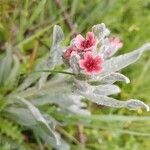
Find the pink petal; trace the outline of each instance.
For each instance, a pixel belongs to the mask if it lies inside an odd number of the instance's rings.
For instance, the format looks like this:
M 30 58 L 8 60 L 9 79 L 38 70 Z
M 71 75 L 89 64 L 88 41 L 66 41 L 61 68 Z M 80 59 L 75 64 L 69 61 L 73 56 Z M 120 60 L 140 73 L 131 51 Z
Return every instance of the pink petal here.
M 84 60 L 88 60 L 92 58 L 92 56 L 93 56 L 91 52 L 86 52 L 84 55 Z
M 119 37 L 114 37 L 116 38 L 110 38 L 110 41 L 112 45 L 113 45 L 118 49 L 122 47 L 123 45 L 123 44 L 120 39 Z
M 85 48 L 84 50 L 85 52 L 93 50 L 95 47 L 95 45 L 88 48 Z
M 81 34 L 80 34 L 76 36 L 74 40 L 74 42 L 75 46 L 79 49 L 82 49 L 81 43 L 85 40 Z
M 86 36 L 86 40 L 93 41 L 95 40 L 94 35 L 94 33 L 92 32 L 88 32 Z
M 80 68 L 84 69 L 86 67 L 84 66 L 85 60 L 83 59 L 82 58 L 79 62 L 79 64 Z
M 96 74 L 102 72 L 103 69 L 102 66 L 97 66 L 93 72 L 94 73 Z

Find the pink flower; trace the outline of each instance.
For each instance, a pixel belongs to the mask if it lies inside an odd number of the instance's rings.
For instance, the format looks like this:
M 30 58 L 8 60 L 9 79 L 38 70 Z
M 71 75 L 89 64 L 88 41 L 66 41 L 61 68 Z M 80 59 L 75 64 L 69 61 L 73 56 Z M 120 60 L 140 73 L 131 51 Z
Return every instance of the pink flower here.
M 71 56 L 73 54 L 71 53 L 76 53 L 76 49 L 77 51 L 76 47 L 71 47 L 69 48 L 65 51 L 63 55 L 64 59 L 68 60 Z
M 120 39 L 119 37 L 113 37 L 115 38 L 110 38 L 110 44 L 117 49 L 121 48 L 123 45 L 123 44 Z
M 86 38 L 85 38 L 81 35 L 80 34 L 75 37 L 74 42 L 75 45 L 79 50 L 88 51 L 92 50 L 96 45 L 96 40 L 94 36 L 94 33 L 92 32 L 88 32 L 86 36 Z
M 86 74 L 90 74 L 88 75 L 100 73 L 102 70 L 103 59 L 102 56 L 97 55 L 99 56 L 93 56 L 91 52 L 88 52 L 84 54 L 84 59 L 81 59 L 79 62 L 79 64 L 80 68 L 85 70 Z

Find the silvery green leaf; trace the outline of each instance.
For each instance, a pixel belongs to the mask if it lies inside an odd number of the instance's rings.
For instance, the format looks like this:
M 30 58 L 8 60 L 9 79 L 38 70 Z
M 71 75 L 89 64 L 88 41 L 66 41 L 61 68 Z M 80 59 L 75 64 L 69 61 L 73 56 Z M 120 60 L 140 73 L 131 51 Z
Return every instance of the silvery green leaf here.
M 110 32 L 106 27 L 104 23 L 102 23 L 100 24 L 94 25 L 92 28 L 92 30 L 96 37 L 100 40 L 109 35 L 110 33 Z
M 104 59 L 106 59 L 112 56 L 117 52 L 119 48 L 112 44 L 111 43 L 109 38 L 106 38 L 104 39 L 99 51 L 99 54 L 103 56 Z
M 32 103 L 38 106 L 41 105 L 50 104 L 54 104 L 58 105 L 61 109 L 69 110 L 69 112 L 73 112 L 74 113 L 83 115 L 84 114 L 89 114 L 89 113 L 86 109 L 82 109 L 86 107 L 86 104 L 81 101 L 81 96 L 73 95 L 72 95 L 68 93 L 68 94 L 59 93 L 55 94 L 55 93 L 53 94 L 49 94 L 45 96 L 37 98 L 32 100 Z M 77 110 L 79 111 L 76 111 Z
M 75 84 L 77 91 L 89 92 L 93 92 L 94 91 L 94 87 L 89 85 L 86 81 L 82 81 L 76 80 L 75 81 L 76 84 Z
M 120 73 L 113 73 L 109 75 L 103 77 L 100 82 L 102 83 L 100 84 L 112 84 L 118 81 L 122 81 L 126 83 L 126 84 L 130 83 L 130 79 L 124 75 Z
M 14 82 L 16 82 L 16 79 L 20 65 L 19 59 L 14 55 L 13 58 L 13 65 L 9 76 L 5 83 L 5 85 L 10 85 L 8 86 L 13 85 Z
M 37 108 L 31 103 L 25 99 L 21 97 L 18 97 L 18 101 L 19 100 L 28 107 L 28 108 L 36 120 L 40 126 L 44 129 L 54 138 L 55 138 L 57 144 L 58 144 L 59 146 L 60 142 L 55 133 L 50 127 L 47 122 L 43 116 L 40 112 L 38 108 Z
M 62 62 L 62 56 L 63 48 L 61 47 L 61 43 L 64 38 L 64 35 L 62 30 L 60 26 L 56 25 L 55 24 L 53 31 L 53 41 L 51 49 L 48 57 L 45 62 L 45 64 L 42 68 L 46 70 L 50 69 L 54 69 L 55 66 L 61 64 L 62 64 L 63 60 Z M 44 72 L 44 73 L 41 74 L 41 77 L 39 81 L 39 88 L 41 88 L 45 83 L 49 74 L 49 73 Z
M 47 61 L 49 57 L 49 54 L 47 54 L 47 55 L 43 57 L 44 58 L 38 60 L 33 73 L 29 74 L 28 76 L 23 82 L 17 89 L 15 92 L 22 91 L 29 87 L 31 85 L 35 83 L 36 83 L 36 81 L 40 78 L 42 78 L 41 81 L 38 82 L 42 82 L 38 84 L 40 84 L 39 87 L 42 87 L 45 83 L 46 80 L 49 73 L 44 72 L 40 72 L 43 70 L 47 70 L 50 69 L 47 64 L 47 63 L 46 59 Z
M 64 38 L 64 34 L 60 26 L 56 25 L 55 24 L 53 31 L 53 44 L 54 48 L 55 46 L 60 44 L 60 41 L 61 43 Z
M 53 91 L 50 93 L 55 95 L 54 96 L 58 94 L 56 93 L 62 93 L 60 92 L 64 93 L 62 92 L 67 93 L 65 92 L 69 93 L 68 92 L 70 93 L 72 89 L 73 85 L 68 83 L 68 82 L 72 82 L 70 81 L 68 76 L 64 76 L 63 78 L 57 78 L 53 80 L 49 80 L 40 90 L 39 88 L 35 86 L 27 89 L 27 90 L 20 92 L 17 93 L 18 96 L 23 97 L 29 99 L 31 99 L 36 96 L 37 97 L 43 96 L 48 94 L 51 92 L 49 91 Z M 10 96 L 12 96 L 11 94 Z
M 71 98 L 73 103 L 78 106 L 83 107 L 87 107 L 87 104 L 81 101 L 81 100 L 83 97 L 79 95 L 77 95 L 74 93 L 71 94 L 67 96 L 70 98 Z
M 38 83 L 38 88 L 41 89 L 44 85 L 46 81 L 49 74 L 50 73 L 44 72 L 43 73 L 42 71 L 41 76 Z
M 27 77 L 22 84 L 18 87 L 16 91 L 21 91 L 27 88 L 32 84 L 34 83 L 39 79 L 38 87 L 41 88 L 45 83 L 49 74 L 50 73 L 42 72 L 36 72 L 37 71 L 52 69 L 57 65 L 62 63 L 62 54 L 63 48 L 62 50 L 61 43 L 64 37 L 62 29 L 57 25 L 55 25 L 53 31 L 53 41 L 51 49 L 49 54 L 46 55 L 46 56 L 39 60 L 34 70 L 35 72 L 35 73 L 32 74 Z
M 130 82 L 129 78 L 124 75 L 120 73 L 112 73 L 103 77 L 96 75 L 98 76 L 92 76 L 94 77 L 90 80 L 89 81 L 91 84 L 93 82 L 97 84 L 112 84 L 118 81 L 122 81 L 126 83 L 126 84 L 130 83 Z
M 11 117 L 15 122 L 16 120 L 19 124 L 29 127 L 35 126 L 37 124 L 36 120 L 28 109 L 23 108 L 11 107 L 13 106 L 9 107 L 5 110 L 6 112 L 6 116 L 8 112 L 10 118 Z
M 105 96 L 109 95 L 116 94 L 120 93 L 120 88 L 116 85 L 107 84 L 103 85 L 95 86 L 95 88 L 93 92 L 96 94 L 101 95 L 105 95 Z
M 35 72 L 31 74 L 30 73 L 26 79 L 25 77 L 25 79 L 21 85 L 20 84 L 18 88 L 17 88 L 15 92 L 23 91 L 24 90 L 30 86 L 31 85 L 35 83 L 36 83 L 36 81 L 42 76 L 40 75 L 44 72 L 37 72 L 45 69 L 45 60 L 48 56 L 49 55 L 46 56 L 42 59 L 39 60 L 34 70 Z
M 103 70 L 101 74 L 99 75 L 101 76 L 105 76 L 120 70 L 124 68 L 138 60 L 143 53 L 145 51 L 150 50 L 150 43 L 147 43 L 145 44 L 136 50 L 135 50 L 132 52 L 122 55 L 116 57 L 112 57 L 111 59 L 105 61 L 104 65 L 103 66 Z
M 78 74 L 80 72 L 80 68 L 78 64 L 79 60 L 80 59 L 76 57 L 78 56 L 74 55 L 70 58 L 69 62 L 71 69 L 72 67 L 73 73 Z
M 69 109 L 70 106 L 75 105 L 79 108 L 77 109 L 82 109 L 82 107 L 86 107 L 85 103 L 81 102 L 81 96 L 75 95 L 76 94 L 71 92 L 73 92 L 73 84 L 68 83 L 68 79 L 64 76 L 64 78 L 62 78 L 62 77 L 58 79 L 58 78 L 54 80 L 51 80 L 44 85 L 45 86 L 40 89 L 36 88 L 37 87 L 29 88 L 28 90 L 21 92 L 17 93 L 18 96 L 23 97 L 29 99 L 31 99 L 31 102 L 35 105 L 40 106 L 38 105 L 52 104 L 56 104 L 62 108 L 70 111 L 72 109 Z M 12 97 L 12 95 L 9 96 Z
M 150 111 L 150 106 L 147 105 L 143 102 L 139 100 L 133 99 L 131 99 L 126 102 L 126 106 L 128 109 L 135 110 L 139 108 L 144 108 L 148 111 Z
M 72 105 L 68 107 L 69 110 L 74 113 L 80 115 L 91 115 L 91 112 L 86 109 L 82 109 L 80 108 L 76 105 Z
M 13 60 L 12 55 L 12 49 L 11 45 L 7 44 L 6 55 L 5 54 L 4 58 L 1 59 L 0 64 L 0 85 L 3 84 L 4 84 L 4 83 L 8 77 L 11 71 L 12 63 Z
M 35 133 L 37 133 L 43 140 L 43 141 L 47 142 L 45 143 L 47 144 L 51 147 L 55 148 L 57 150 L 70 150 L 70 148 L 69 144 L 66 143 L 60 136 L 56 131 L 56 134 L 57 136 L 60 140 L 60 145 L 58 145 L 55 141 L 53 137 L 52 137 L 46 132 L 41 128 L 39 128 L 35 127 L 34 129 Z
M 61 87 L 63 88 L 60 88 L 59 86 L 55 89 L 51 90 L 51 93 L 48 94 L 42 97 L 37 98 L 34 100 L 33 98 L 32 102 L 36 105 L 53 104 L 57 104 L 60 108 L 68 110 L 74 113 L 82 115 L 85 114 L 85 115 L 90 113 L 88 112 L 90 111 L 85 110 L 87 109 L 83 109 L 81 108 L 85 108 L 87 107 L 86 103 L 82 102 L 81 100 L 83 97 L 79 95 L 76 95 L 73 91 L 73 94 L 71 88 L 67 84 Z M 77 110 L 79 111 L 76 111 Z
M 56 66 L 54 65 L 57 65 L 61 63 L 62 63 L 62 56 L 63 48 L 61 47 L 61 43 L 64 38 L 64 35 L 62 30 L 60 26 L 56 25 L 55 24 L 53 31 L 53 41 L 49 56 L 47 60 L 46 61 L 47 65 L 50 69 L 54 69 L 52 68 Z
M 37 81 L 40 77 L 40 74 L 42 74 L 38 72 L 33 74 L 32 74 L 27 77 L 23 82 L 14 92 L 15 93 L 16 92 L 23 91 L 24 90 Z
M 148 112 L 150 107 L 143 102 L 139 100 L 133 100 L 133 99 L 126 101 L 120 101 L 113 98 L 107 97 L 108 96 L 98 95 L 93 93 L 87 92 L 79 92 L 80 94 L 91 101 L 100 105 L 111 107 L 117 108 L 121 108 L 125 107 L 123 108 L 133 109 L 135 110 L 141 108 L 145 108 Z
M 120 88 L 118 86 L 109 84 L 103 85 L 93 86 L 84 81 L 76 81 L 76 83 L 77 91 L 86 93 L 91 93 L 101 95 L 109 95 L 116 94 L 120 92 Z
M 55 129 L 57 125 L 61 125 L 61 123 L 60 123 L 51 116 L 49 114 L 43 113 L 43 117 L 45 118 L 47 122 L 50 126 L 52 129 L 52 130 L 56 130 Z

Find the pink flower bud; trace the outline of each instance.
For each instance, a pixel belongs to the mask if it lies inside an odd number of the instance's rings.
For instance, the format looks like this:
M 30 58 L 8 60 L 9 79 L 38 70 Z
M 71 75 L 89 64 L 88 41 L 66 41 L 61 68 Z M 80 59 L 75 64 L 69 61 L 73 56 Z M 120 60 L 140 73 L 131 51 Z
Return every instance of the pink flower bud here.
M 85 38 L 81 35 L 80 34 L 75 37 L 74 42 L 75 45 L 77 49 L 85 51 L 91 51 L 96 45 L 96 40 L 94 36 L 94 33 L 92 32 L 88 32 L 86 36 L 86 38 Z
M 123 44 L 120 39 L 119 37 L 113 37 L 115 38 L 110 38 L 110 42 L 111 46 L 113 46 L 117 49 L 121 48 L 123 45 Z
M 71 47 L 69 48 L 65 51 L 63 55 L 64 59 L 69 60 L 72 54 L 72 53 L 76 53 L 76 49 L 77 51 L 76 47 Z

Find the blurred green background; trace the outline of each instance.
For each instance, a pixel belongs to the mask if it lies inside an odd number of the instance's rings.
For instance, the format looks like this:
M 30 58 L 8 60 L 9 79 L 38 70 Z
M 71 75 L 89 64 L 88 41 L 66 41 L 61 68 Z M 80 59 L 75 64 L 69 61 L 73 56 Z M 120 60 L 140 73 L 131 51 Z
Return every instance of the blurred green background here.
M 116 35 L 120 37 L 124 44 L 123 48 L 117 53 L 120 54 L 134 50 L 143 44 L 150 41 L 150 0 L 0 0 L 0 55 L 5 51 L 5 45 L 8 41 L 15 47 L 17 46 L 16 53 L 25 55 L 27 61 L 32 53 L 33 46 L 38 42 L 38 50 L 35 58 L 41 58 L 49 49 L 51 42 L 52 27 L 56 24 L 60 25 L 64 31 L 65 35 L 65 40 L 64 45 L 67 45 L 76 32 L 84 34 L 91 29 L 93 25 L 104 22 L 111 31 L 111 35 Z M 93 114 L 93 125 L 84 128 L 84 133 L 86 137 L 86 141 L 84 144 L 84 149 L 95 150 L 105 150 L 109 149 L 120 150 L 122 149 L 127 150 L 150 150 L 150 121 L 133 122 L 129 119 L 122 123 L 117 121 L 111 122 L 112 121 L 101 122 L 95 121 L 100 117 L 99 114 L 108 115 L 112 114 L 132 116 L 132 115 L 143 116 L 149 116 L 149 113 L 140 110 L 135 112 L 124 109 L 117 110 L 98 106 L 94 104 L 89 104 L 89 108 Z M 135 98 L 140 99 L 147 103 L 150 103 L 150 53 L 146 53 L 137 63 L 123 70 L 123 73 L 131 79 L 131 83 L 127 85 L 121 83 L 122 92 L 115 97 L 122 100 L 126 99 Z M 76 134 L 77 127 L 73 125 L 65 127 L 65 131 L 70 137 L 76 138 L 75 132 Z M 29 66 L 28 61 L 22 64 L 22 71 L 26 72 L 34 66 Z M 39 150 L 39 146 L 29 141 L 25 144 L 31 145 L 34 149 Z M 73 149 L 78 149 L 77 144 L 70 143 Z

